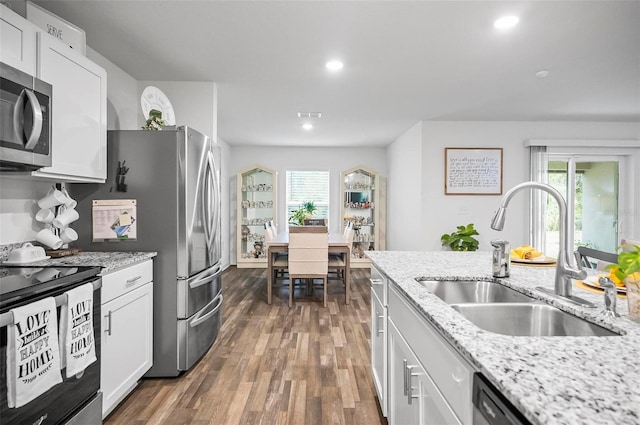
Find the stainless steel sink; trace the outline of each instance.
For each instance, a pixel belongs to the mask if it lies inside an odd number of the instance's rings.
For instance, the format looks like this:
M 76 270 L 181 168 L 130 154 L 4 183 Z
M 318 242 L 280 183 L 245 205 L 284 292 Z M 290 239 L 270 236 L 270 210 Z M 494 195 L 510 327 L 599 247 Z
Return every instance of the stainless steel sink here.
M 497 283 L 489 281 L 449 281 L 427 280 L 416 279 L 419 283 L 444 301 L 450 304 L 471 303 L 500 303 L 511 302 L 524 303 L 535 302 L 536 300 L 526 295 L 507 287 Z
M 451 306 L 479 328 L 496 333 L 515 336 L 619 336 L 619 334 L 570 314 L 552 306 L 541 303 L 506 303 L 492 304 L 486 303 L 484 304 L 456 304 Z

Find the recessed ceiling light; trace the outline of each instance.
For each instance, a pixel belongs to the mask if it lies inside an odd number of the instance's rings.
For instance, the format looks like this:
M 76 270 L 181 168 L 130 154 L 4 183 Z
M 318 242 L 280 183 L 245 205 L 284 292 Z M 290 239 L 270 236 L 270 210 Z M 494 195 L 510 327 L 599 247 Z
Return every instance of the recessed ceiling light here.
M 298 118 L 320 118 L 322 117 L 322 113 L 320 112 L 298 112 L 297 114 Z
M 519 18 L 515 16 L 506 16 L 501 18 L 500 18 L 494 22 L 494 27 L 498 29 L 506 29 L 511 28 L 518 24 L 519 20 Z
M 549 75 L 549 71 L 545 70 L 541 70 L 535 73 L 536 77 L 541 78 L 545 78 Z
M 313 129 L 313 125 L 309 123 L 306 123 L 302 125 L 302 128 L 307 131 L 311 131 L 309 130 Z
M 331 60 L 326 63 L 325 67 L 331 71 L 338 71 L 342 69 L 344 65 L 341 61 L 337 60 Z

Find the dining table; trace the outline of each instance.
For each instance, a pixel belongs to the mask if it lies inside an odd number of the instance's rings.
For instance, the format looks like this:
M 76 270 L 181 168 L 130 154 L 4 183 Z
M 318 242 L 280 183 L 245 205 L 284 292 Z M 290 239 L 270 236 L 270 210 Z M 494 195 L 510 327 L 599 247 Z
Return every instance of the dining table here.
M 328 235 L 328 250 L 330 254 L 341 254 L 345 263 L 344 279 L 345 287 L 345 303 L 350 304 L 350 270 L 351 242 L 341 233 L 330 233 Z M 267 282 L 267 297 L 268 305 L 272 303 L 273 266 L 273 260 L 278 253 L 288 252 L 289 236 L 288 228 L 287 230 L 279 233 L 268 243 L 267 250 L 268 267 Z

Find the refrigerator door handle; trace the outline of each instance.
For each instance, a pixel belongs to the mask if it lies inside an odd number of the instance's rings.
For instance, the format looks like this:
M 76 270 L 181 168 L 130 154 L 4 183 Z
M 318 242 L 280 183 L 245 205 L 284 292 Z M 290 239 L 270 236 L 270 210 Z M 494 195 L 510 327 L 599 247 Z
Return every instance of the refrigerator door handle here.
M 206 219 L 204 225 L 205 236 L 209 258 L 212 262 L 216 260 L 213 258 L 215 238 L 216 236 L 214 232 L 217 227 L 218 219 L 218 210 L 220 209 L 213 205 L 216 200 L 216 195 L 217 191 L 213 155 L 210 151 L 207 156 L 204 183 L 202 186 L 203 194 L 203 215 Z
M 205 277 L 199 276 L 188 284 L 190 289 L 193 289 L 206 284 L 210 282 L 216 278 L 216 277 L 222 273 L 221 265 L 218 265 L 215 269 L 215 270 L 212 274 L 208 274 L 207 273 Z
M 206 321 L 211 317 L 216 314 L 221 307 L 222 305 L 223 299 L 223 295 L 221 294 L 217 297 L 219 300 L 217 306 L 207 313 L 199 317 L 194 318 L 189 324 L 190 327 L 195 327 Z

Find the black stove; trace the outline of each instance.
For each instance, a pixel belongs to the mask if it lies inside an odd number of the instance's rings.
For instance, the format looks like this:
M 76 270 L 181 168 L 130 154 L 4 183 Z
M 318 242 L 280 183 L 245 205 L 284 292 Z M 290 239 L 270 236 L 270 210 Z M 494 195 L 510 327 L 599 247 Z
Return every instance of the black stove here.
M 60 289 L 94 277 L 100 272 L 100 267 L 92 266 L 46 266 L 42 267 L 30 266 L 14 266 L 0 265 L 0 311 L 18 306 L 23 301 L 42 296 Z

